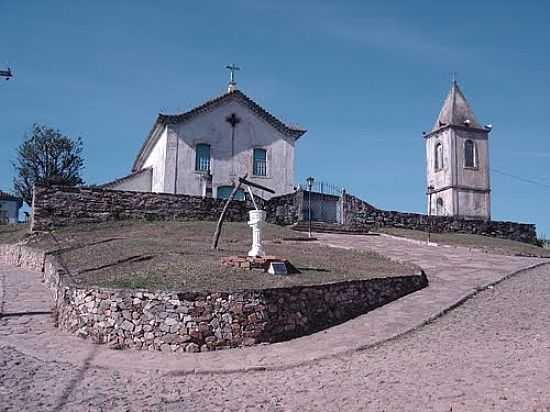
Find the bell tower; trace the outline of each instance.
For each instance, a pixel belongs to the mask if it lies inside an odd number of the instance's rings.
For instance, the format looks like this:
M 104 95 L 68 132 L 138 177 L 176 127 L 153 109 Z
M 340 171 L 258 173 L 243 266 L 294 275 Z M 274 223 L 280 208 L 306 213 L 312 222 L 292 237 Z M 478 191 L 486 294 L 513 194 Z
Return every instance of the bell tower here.
M 428 213 L 432 215 L 462 217 L 460 218 L 490 220 L 490 188 L 488 138 L 492 125 L 481 126 L 456 81 L 453 81 L 450 90 L 432 130 L 424 136 L 426 145 L 428 200 Z

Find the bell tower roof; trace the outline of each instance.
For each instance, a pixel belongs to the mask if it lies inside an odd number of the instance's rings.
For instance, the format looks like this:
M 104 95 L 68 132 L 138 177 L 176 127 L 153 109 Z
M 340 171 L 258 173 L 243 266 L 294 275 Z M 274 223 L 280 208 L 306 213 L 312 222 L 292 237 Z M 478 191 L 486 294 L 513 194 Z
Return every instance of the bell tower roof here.
M 445 127 L 450 126 L 468 127 L 478 129 L 483 129 L 477 118 L 459 87 L 457 82 L 453 80 L 450 91 L 446 98 L 438 117 L 433 127 L 432 132 Z

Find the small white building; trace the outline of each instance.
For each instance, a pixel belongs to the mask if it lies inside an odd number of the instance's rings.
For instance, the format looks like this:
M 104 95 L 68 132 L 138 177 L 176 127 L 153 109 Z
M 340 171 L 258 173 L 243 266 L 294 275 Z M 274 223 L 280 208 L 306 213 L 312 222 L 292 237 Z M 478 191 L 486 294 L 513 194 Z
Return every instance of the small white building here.
M 23 201 L 19 198 L 8 193 L 0 191 L 0 224 L 14 224 L 19 222 L 19 211 L 22 206 Z
M 427 168 L 428 200 L 428 213 L 432 215 L 449 216 L 455 216 L 465 218 L 489 220 L 491 215 L 490 210 L 490 182 L 488 136 L 492 126 L 481 126 L 455 80 L 431 132 L 425 135 Z
M 174 114 L 159 114 L 136 158 L 130 175 L 106 184 L 102 187 L 116 190 L 145 191 L 196 195 L 226 199 L 238 178 L 247 174 L 249 180 L 272 189 L 278 194 L 294 191 L 294 152 L 296 141 L 306 132 L 302 128 L 285 124 L 238 89 L 232 78 L 226 93 L 186 112 Z M 271 197 L 269 193 L 259 190 L 254 191 L 265 199 Z M 244 198 L 244 192 L 240 192 L 236 198 Z

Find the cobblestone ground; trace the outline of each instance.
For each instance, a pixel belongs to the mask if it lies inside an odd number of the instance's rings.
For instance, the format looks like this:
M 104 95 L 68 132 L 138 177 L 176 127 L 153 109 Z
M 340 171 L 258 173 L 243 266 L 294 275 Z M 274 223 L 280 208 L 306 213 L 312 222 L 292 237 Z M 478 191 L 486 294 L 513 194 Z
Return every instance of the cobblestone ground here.
M 388 343 L 346 356 L 322 360 L 288 370 L 225 374 L 177 375 L 151 370 L 146 372 L 124 369 L 99 368 L 90 366 L 77 367 L 65 362 L 44 361 L 24 354 L 0 341 L 0 410 L 62 410 L 70 411 L 103 410 L 238 411 L 242 410 L 299 411 L 319 410 L 340 411 L 550 411 L 550 267 L 546 265 L 520 274 L 478 295 L 431 324 Z M 47 315 L 8 317 L 0 320 L 2 333 L 24 333 L 36 323 L 52 322 Z

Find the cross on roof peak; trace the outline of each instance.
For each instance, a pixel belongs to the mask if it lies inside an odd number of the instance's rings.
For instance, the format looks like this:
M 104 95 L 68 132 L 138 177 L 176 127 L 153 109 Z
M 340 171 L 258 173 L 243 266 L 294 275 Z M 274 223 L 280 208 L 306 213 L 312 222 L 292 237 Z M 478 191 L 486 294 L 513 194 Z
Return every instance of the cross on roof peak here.
M 228 92 L 233 92 L 236 88 L 235 76 L 235 72 L 240 70 L 240 68 L 234 64 L 230 64 L 232 65 L 227 65 L 226 67 L 230 72 L 230 81 L 228 87 Z
M 451 85 L 453 85 L 457 84 L 457 73 L 458 72 L 454 71 L 452 72 L 451 73 Z

